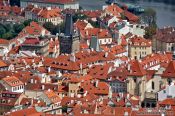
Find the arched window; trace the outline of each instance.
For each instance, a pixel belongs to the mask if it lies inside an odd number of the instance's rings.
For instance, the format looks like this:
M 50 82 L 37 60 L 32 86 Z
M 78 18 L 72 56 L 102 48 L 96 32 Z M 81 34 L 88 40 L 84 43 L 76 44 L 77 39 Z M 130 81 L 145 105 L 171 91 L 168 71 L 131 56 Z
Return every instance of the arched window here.
M 152 82 L 152 90 L 156 89 L 155 88 L 155 85 L 153 81 Z

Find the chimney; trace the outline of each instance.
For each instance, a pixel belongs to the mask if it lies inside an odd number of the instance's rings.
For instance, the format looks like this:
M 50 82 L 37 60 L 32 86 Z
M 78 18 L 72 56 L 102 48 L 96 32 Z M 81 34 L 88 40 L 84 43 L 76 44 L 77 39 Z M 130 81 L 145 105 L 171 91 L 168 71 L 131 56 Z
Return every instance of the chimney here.
M 32 106 L 34 102 L 33 97 L 31 100 L 31 106 Z
M 105 52 L 105 58 L 109 57 L 108 56 L 108 52 Z
M 75 54 L 73 52 L 70 57 L 70 61 L 75 62 L 76 60 Z
M 51 67 L 48 67 L 48 72 L 51 72 Z
M 31 79 L 31 83 L 35 82 L 33 81 L 35 80 Z
M 98 87 L 98 80 L 96 80 L 95 83 L 95 87 Z
M 83 67 L 81 62 L 80 64 L 80 71 L 82 75 L 83 73 Z

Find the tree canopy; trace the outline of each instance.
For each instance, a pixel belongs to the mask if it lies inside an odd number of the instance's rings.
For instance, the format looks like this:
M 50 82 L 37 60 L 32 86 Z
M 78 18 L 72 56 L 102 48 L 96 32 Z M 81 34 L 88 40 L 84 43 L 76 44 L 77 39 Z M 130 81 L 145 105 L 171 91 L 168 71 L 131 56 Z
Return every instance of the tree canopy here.
M 157 26 L 156 19 L 156 11 L 150 8 L 149 8 L 147 9 L 146 9 L 142 16 L 142 20 L 149 26 L 145 29 L 145 38 L 150 38 L 151 40 L 152 36 L 156 33 Z

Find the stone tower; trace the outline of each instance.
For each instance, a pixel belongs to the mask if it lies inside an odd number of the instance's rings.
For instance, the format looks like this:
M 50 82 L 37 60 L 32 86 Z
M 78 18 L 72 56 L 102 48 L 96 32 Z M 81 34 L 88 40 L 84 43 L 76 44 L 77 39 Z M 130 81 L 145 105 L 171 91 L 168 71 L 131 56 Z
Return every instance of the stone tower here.
M 80 47 L 80 37 L 78 31 L 74 29 L 73 24 L 72 15 L 70 14 L 66 14 L 65 29 L 64 33 L 59 34 L 60 44 L 60 54 L 69 54 L 74 53 L 79 51 Z

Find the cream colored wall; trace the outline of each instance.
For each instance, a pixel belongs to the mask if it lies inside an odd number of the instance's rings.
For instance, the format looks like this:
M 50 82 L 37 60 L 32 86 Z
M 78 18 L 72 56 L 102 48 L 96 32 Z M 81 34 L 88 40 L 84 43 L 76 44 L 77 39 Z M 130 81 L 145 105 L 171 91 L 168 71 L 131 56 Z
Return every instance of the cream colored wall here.
M 137 83 L 140 82 L 142 83 L 138 85 L 141 86 L 139 88 L 139 94 L 141 98 L 141 101 L 143 101 L 145 97 L 146 85 L 146 76 L 142 76 L 144 77 L 135 77 L 137 79 L 136 83 L 137 81 Z M 133 76 L 129 76 L 127 80 L 128 80 L 127 87 L 127 92 L 133 95 L 136 95 L 135 90 L 136 86 L 137 86 L 135 82 L 134 81 L 133 77 L 134 78 Z
M 70 97 L 75 97 L 73 96 L 77 95 L 77 90 L 78 92 L 79 86 L 81 84 L 77 83 L 69 83 L 68 87 L 69 85 L 69 93 L 68 93 Z
M 129 46 L 129 56 L 134 59 L 136 55 L 137 59 L 140 59 L 140 54 L 142 58 L 148 55 L 152 54 L 152 47 L 151 46 L 149 47 L 145 47 L 135 46 L 137 47 L 133 46 Z

